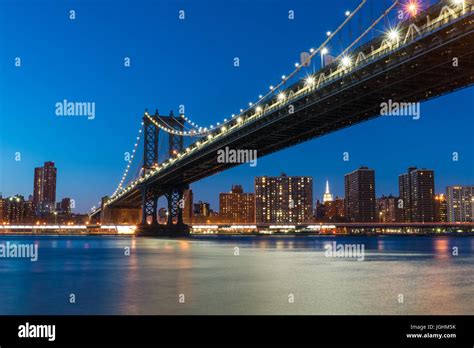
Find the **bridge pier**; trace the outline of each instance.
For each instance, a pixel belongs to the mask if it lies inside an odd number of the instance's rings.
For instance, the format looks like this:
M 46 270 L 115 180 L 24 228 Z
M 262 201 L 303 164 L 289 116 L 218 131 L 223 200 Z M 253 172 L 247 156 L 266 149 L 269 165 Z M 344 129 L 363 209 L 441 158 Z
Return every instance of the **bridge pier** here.
M 187 185 L 182 185 L 177 187 L 171 187 L 161 191 L 144 186 L 142 188 L 142 217 L 141 222 L 137 227 L 136 234 L 144 236 L 171 237 L 182 237 L 189 236 L 190 232 L 190 227 L 183 222 L 184 192 L 188 187 Z M 166 224 L 158 224 L 158 213 L 157 204 L 158 198 L 163 194 L 167 199 L 168 215 Z

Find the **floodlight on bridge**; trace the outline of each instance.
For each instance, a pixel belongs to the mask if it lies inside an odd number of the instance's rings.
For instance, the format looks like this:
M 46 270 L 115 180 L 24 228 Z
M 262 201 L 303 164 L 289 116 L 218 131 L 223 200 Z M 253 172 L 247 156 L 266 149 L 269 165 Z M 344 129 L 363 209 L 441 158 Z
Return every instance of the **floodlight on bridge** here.
M 315 83 L 315 78 L 312 76 L 308 76 L 305 80 L 305 84 L 309 86 L 314 85 Z
M 399 34 L 397 30 L 393 29 L 391 29 L 388 33 L 388 35 L 387 33 L 389 39 L 393 41 L 397 41 L 399 38 Z
M 345 67 L 349 67 L 351 64 L 351 58 L 347 56 L 344 56 L 341 61 L 342 65 Z

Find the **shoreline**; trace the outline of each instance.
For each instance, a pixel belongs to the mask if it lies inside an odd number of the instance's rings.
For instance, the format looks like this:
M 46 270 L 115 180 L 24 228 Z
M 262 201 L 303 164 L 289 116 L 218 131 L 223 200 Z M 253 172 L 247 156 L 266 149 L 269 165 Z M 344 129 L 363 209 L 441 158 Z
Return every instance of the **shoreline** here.
M 275 233 L 271 234 L 265 233 L 227 233 L 213 234 L 193 233 L 189 236 L 185 237 L 142 236 L 126 233 L 51 233 L 15 232 L 13 233 L 0 233 L 0 237 L 7 236 L 50 236 L 98 236 L 105 237 L 109 236 L 116 237 L 129 237 L 146 238 L 169 239 L 192 239 L 198 237 L 214 238 L 237 237 L 273 238 L 278 237 L 381 237 L 386 236 L 409 237 L 443 237 L 447 236 L 452 237 L 474 237 L 474 232 L 450 232 L 428 233 L 357 233 L 335 234 L 303 233 Z

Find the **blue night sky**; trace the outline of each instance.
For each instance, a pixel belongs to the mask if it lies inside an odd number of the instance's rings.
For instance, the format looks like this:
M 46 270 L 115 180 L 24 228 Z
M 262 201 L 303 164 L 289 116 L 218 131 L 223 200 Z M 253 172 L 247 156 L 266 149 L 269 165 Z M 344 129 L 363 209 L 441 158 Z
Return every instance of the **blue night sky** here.
M 281 75 L 290 73 L 301 52 L 316 46 L 324 40 L 326 31 L 335 29 L 344 19 L 344 11 L 354 9 L 360 1 L 354 0 L 324 1 L 306 0 L 156 1 L 41 1 L 1 0 L 0 5 L 0 191 L 4 196 L 33 194 L 33 169 L 52 159 L 58 169 L 57 200 L 67 196 L 75 199 L 78 212 L 84 212 L 114 190 L 125 168 L 124 153 L 132 149 L 144 109 L 166 113 L 172 109 L 177 113 L 179 104 L 186 105 L 186 115 L 204 126 L 227 118 L 268 90 L 269 85 L 278 83 Z M 364 164 L 376 170 L 376 194 L 398 194 L 398 175 L 414 165 L 435 170 L 436 193 L 444 192 L 447 184 L 474 184 L 473 104 L 474 90 L 470 88 L 421 104 L 421 119 L 415 121 L 408 117 L 382 117 L 259 159 L 255 168 L 244 165 L 193 184 L 194 199 L 210 201 L 212 209 L 218 209 L 218 192 L 229 191 L 231 184 L 242 184 L 245 191 L 253 191 L 253 176 L 286 174 L 312 176 L 314 180 L 314 199 L 322 198 L 325 180 L 329 179 L 334 195 L 343 195 L 343 175 Z M 96 102 L 96 117 L 92 120 L 82 117 L 59 117 L 55 115 L 55 104 L 63 100 Z M 363 18 L 354 22 L 353 27 L 330 45 L 331 52 L 340 52 L 344 42 L 357 31 L 358 26 L 368 21 L 369 4 Z M 373 11 L 388 5 L 389 1 L 379 0 Z M 124 68 L 124 57 L 131 57 L 131 68 Z M 185 10 L 186 20 L 178 20 L 178 10 Z M 288 10 L 295 10 L 295 20 L 288 20 Z M 233 67 L 233 57 L 240 57 L 240 67 Z M 69 20 L 70 9 L 76 10 L 76 20 Z M 452 162 L 453 151 L 459 152 L 459 162 Z M 343 162 L 344 151 L 350 152 L 350 161 Z M 21 57 L 21 67 L 15 67 L 15 57 Z M 15 161 L 15 152 L 20 152 L 22 161 Z M 316 60 L 311 69 L 317 68 L 320 62 Z

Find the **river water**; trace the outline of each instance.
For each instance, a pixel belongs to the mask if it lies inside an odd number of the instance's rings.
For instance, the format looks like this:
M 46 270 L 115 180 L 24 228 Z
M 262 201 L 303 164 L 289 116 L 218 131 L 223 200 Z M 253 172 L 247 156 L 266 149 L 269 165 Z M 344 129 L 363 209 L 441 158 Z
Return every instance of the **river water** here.
M 384 236 L 372 237 L 309 236 L 301 237 L 198 237 L 182 240 L 105 236 L 0 236 L 0 244 L 38 244 L 38 261 L 22 258 L 0 258 L 0 314 L 474 314 L 474 237 L 441 236 L 437 237 Z M 363 259 L 354 257 L 328 257 L 325 245 L 343 245 L 354 244 L 364 248 Z

